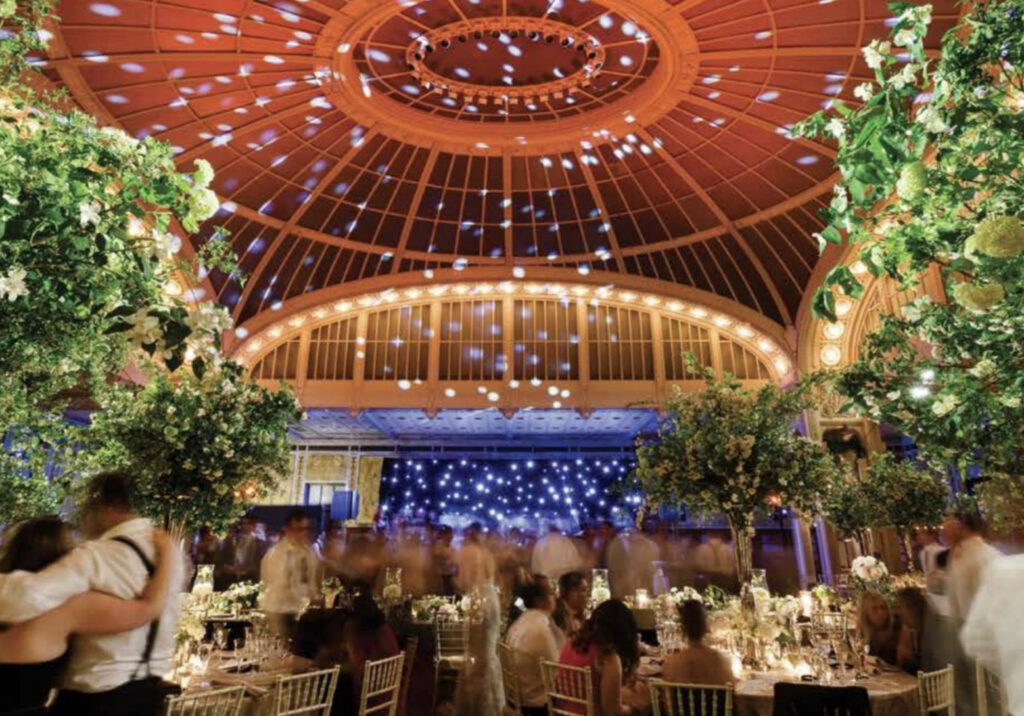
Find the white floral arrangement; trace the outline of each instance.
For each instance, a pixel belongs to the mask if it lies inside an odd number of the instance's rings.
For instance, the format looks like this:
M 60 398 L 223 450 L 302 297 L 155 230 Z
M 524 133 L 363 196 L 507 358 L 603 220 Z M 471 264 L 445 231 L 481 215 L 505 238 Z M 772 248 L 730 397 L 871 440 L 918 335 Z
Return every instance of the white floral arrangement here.
M 402 590 L 400 585 L 392 583 L 385 586 L 382 591 L 382 597 L 387 602 L 394 602 L 400 600 L 402 596 Z
M 229 605 L 236 606 L 240 609 L 252 609 L 256 608 L 262 589 L 262 584 L 257 582 L 240 582 L 230 586 L 227 590 L 224 591 L 223 596 Z
M 686 601 L 693 600 L 703 603 L 705 598 L 695 589 L 689 586 L 685 586 L 681 589 L 673 587 L 669 593 L 669 598 L 679 606 Z
M 450 602 L 446 601 L 439 605 L 436 610 L 436 616 L 444 618 L 457 618 L 460 614 L 458 607 Z
M 595 606 L 607 601 L 611 598 L 611 594 L 609 586 L 604 576 L 594 575 L 591 591 L 591 603 Z
M 780 620 L 787 623 L 801 614 L 802 608 L 800 601 L 792 595 L 785 595 L 787 596 L 773 598 L 772 603 L 772 609 Z
M 872 556 L 859 556 L 852 561 L 851 566 L 851 575 L 865 583 L 874 584 L 881 582 L 889 577 L 889 573 L 884 563 Z

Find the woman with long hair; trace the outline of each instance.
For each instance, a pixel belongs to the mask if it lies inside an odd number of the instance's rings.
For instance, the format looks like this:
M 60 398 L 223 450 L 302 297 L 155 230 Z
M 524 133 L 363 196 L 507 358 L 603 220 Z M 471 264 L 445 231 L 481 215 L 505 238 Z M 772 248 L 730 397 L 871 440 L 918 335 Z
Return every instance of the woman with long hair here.
M 681 625 L 687 640 L 687 649 L 670 655 L 666 658 L 662 678 L 666 681 L 678 683 L 716 685 L 724 685 L 733 681 L 730 661 L 720 650 L 704 645 L 703 640 L 709 631 L 706 613 L 702 602 L 693 599 L 684 601 L 679 610 Z
M 0 714 L 42 714 L 51 689 L 55 686 L 67 660 L 69 640 L 73 634 L 114 634 L 138 628 L 157 618 L 162 612 L 170 584 L 174 548 L 167 533 L 154 529 L 154 542 L 157 552 L 157 568 L 141 596 L 134 600 L 124 600 L 100 592 L 90 591 L 72 597 L 58 607 L 28 621 L 18 624 L 0 632 L 0 683 L 17 684 L 17 688 L 0 689 Z M 56 516 L 31 519 L 11 528 L 6 536 L 0 558 L 0 573 L 19 571 L 39 572 L 71 551 L 73 543 L 68 525 Z
M 639 663 L 639 642 L 637 626 L 631 611 L 621 601 L 612 599 L 604 602 L 596 608 L 575 637 L 564 645 L 559 658 L 560 664 L 576 667 L 590 667 L 593 686 L 593 692 L 597 700 L 595 711 L 598 716 L 619 716 L 630 711 L 622 704 L 623 683 L 635 670 Z
M 898 591 L 896 595 L 896 607 L 899 626 L 896 651 L 897 662 L 900 667 L 909 673 L 916 674 L 921 665 L 921 647 L 927 610 L 927 601 L 921 590 L 913 587 L 907 587 Z
M 879 592 L 867 591 L 861 596 L 858 613 L 858 628 L 871 654 L 890 664 L 897 664 L 896 647 L 896 631 L 892 611 L 886 599 Z

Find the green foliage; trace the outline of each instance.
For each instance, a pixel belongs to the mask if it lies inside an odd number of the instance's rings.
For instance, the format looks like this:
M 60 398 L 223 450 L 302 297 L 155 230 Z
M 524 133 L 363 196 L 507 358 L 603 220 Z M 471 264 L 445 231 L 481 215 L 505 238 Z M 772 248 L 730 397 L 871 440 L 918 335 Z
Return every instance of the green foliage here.
M 838 389 L 851 400 L 849 406 L 912 435 L 932 456 L 948 463 L 980 465 L 984 474 L 1020 481 L 1024 475 L 1024 454 L 1019 437 L 1024 433 L 1024 240 L 1019 219 L 1024 215 L 1024 114 L 1024 0 L 979 1 L 941 41 L 941 60 L 929 60 L 922 47 L 930 19 L 930 7 L 898 2 L 890 5 L 897 17 L 890 41 L 873 41 L 864 54 L 876 77 L 856 90 L 863 103 L 855 109 L 837 102 L 834 112 L 816 114 L 793 130 L 798 134 L 833 136 L 840 144 L 836 162 L 843 180 L 836 186 L 821 241 L 859 246 L 858 256 L 875 276 L 887 275 L 908 287 L 916 284 L 922 272 L 939 265 L 949 301 L 919 299 L 883 321 L 861 346 L 859 359 L 839 374 Z M 817 315 L 834 321 L 834 293 L 859 294 L 847 267 L 839 267 L 831 273 L 812 304 Z M 896 56 L 905 51 L 908 63 Z
M 853 475 L 847 475 L 833 482 L 824 497 L 822 507 L 825 516 L 841 537 L 857 539 L 861 544 L 863 531 L 874 523 L 876 518 L 876 505 L 871 501 L 863 481 Z
M 874 517 L 869 526 L 895 526 L 900 533 L 905 534 L 915 526 L 936 526 L 950 507 L 950 489 L 941 475 L 926 467 L 922 467 L 909 460 L 902 459 L 890 453 L 882 453 L 874 456 L 867 472 L 866 492 L 868 501 L 874 509 Z
M 754 513 L 765 508 L 771 499 L 801 510 L 815 510 L 818 496 L 825 491 L 838 470 L 832 457 L 819 445 L 795 433 L 793 429 L 802 412 L 812 404 L 810 394 L 818 379 L 806 380 L 786 391 L 771 383 L 756 390 L 745 389 L 732 377 L 720 379 L 707 372 L 705 390 L 690 393 L 677 390 L 666 403 L 667 418 L 654 441 L 637 447 L 638 463 L 633 475 L 651 504 L 684 504 L 702 513 L 725 514 L 735 527 L 751 530 Z
M 284 386 L 273 392 L 245 379 L 240 365 L 225 362 L 220 370 L 200 378 L 185 374 L 173 381 L 165 375 L 158 376 L 139 392 L 130 387 L 115 387 L 103 401 L 103 410 L 96 414 L 88 437 L 92 463 L 101 468 L 124 467 L 136 475 L 144 514 L 169 524 L 223 529 L 240 516 L 245 506 L 263 495 L 289 470 L 290 448 L 286 437 L 289 424 L 301 416 L 292 393 Z

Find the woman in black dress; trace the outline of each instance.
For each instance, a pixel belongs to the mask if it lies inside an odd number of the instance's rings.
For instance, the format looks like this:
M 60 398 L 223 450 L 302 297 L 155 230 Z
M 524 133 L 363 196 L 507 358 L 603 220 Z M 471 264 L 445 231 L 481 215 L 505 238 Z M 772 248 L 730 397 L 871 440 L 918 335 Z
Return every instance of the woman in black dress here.
M 0 683 L 10 686 L 0 690 L 0 715 L 16 714 L 23 716 L 45 713 L 45 705 L 62 672 L 68 658 L 68 640 L 73 633 L 94 634 L 117 633 L 137 628 L 152 621 L 162 613 L 170 582 L 173 547 L 166 533 L 155 529 L 154 542 L 157 552 L 157 570 L 138 600 L 124 600 L 97 592 L 87 592 L 73 597 L 49 612 L 0 632 Z M 73 547 L 69 527 L 57 517 L 42 517 L 26 521 L 10 529 L 0 555 L 0 574 L 15 571 L 40 571 L 67 553 Z

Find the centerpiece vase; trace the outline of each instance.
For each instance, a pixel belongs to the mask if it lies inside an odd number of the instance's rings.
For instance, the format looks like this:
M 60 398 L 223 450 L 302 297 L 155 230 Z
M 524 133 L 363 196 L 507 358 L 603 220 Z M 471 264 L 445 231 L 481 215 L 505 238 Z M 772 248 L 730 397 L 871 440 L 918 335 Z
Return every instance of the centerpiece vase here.
M 741 606 L 746 613 L 751 615 L 757 610 L 752 589 L 753 569 L 752 565 L 753 537 L 752 518 L 739 518 L 730 516 L 729 521 L 736 562 L 737 576 L 739 584 Z

